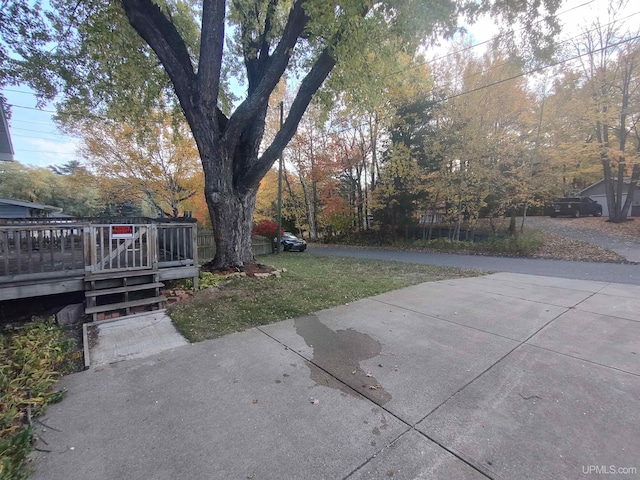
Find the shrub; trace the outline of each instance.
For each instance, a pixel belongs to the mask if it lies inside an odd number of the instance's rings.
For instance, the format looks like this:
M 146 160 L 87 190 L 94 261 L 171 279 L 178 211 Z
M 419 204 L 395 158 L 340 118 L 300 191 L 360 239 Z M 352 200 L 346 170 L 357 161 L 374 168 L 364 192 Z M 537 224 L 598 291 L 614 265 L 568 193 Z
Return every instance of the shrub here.
M 44 413 L 46 406 L 59 401 L 63 398 L 64 391 L 52 391 L 52 387 L 60 375 L 57 370 L 63 365 L 73 344 L 73 340 L 62 340 L 62 330 L 51 321 L 37 320 L 25 326 L 9 330 L 0 336 L 0 478 L 8 480 L 21 480 L 27 478 L 29 472 L 24 462 L 31 449 L 33 434 L 29 419 Z
M 539 248 L 542 243 L 542 237 L 538 234 L 524 231 L 526 233 L 506 238 L 493 238 L 488 241 L 474 243 L 465 241 L 453 241 L 442 238 L 429 241 L 423 240 L 416 241 L 414 245 L 424 248 L 450 252 L 469 252 L 502 255 L 525 256 L 531 256 Z
M 277 236 L 278 228 L 278 224 L 270 220 L 265 219 L 260 222 L 254 226 L 252 234 L 265 237 L 272 239 Z
M 205 289 L 211 287 L 216 287 L 226 280 L 226 276 L 216 274 L 206 271 L 201 271 L 199 277 L 199 285 L 198 289 Z M 193 281 L 190 279 L 184 279 L 176 283 L 187 289 L 193 289 Z

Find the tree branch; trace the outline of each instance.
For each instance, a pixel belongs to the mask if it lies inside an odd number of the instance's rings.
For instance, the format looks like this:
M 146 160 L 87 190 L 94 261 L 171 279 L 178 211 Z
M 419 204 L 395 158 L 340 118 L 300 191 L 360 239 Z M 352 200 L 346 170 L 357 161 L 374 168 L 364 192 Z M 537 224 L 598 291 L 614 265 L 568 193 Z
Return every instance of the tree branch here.
M 192 93 L 191 88 L 194 82 L 195 77 L 188 50 L 182 38 L 173 24 L 151 0 L 120 0 L 123 9 L 131 25 L 155 52 L 166 71 L 172 82 L 176 93 L 186 115 L 191 111 L 190 107 Z
M 276 135 L 273 141 L 256 163 L 242 173 L 235 185 L 240 188 L 251 188 L 257 186 L 262 178 L 271 167 L 279 155 L 294 135 L 300 121 L 314 94 L 320 87 L 335 65 L 336 61 L 329 53 L 328 49 L 324 49 L 312 68 L 302 81 L 300 87 L 285 121 L 282 127 Z
M 304 0 L 296 0 L 291 10 L 281 39 L 273 54 L 266 62 L 264 72 L 259 82 L 255 88 L 236 110 L 229 120 L 223 135 L 223 141 L 227 146 L 230 152 L 234 151 L 241 133 L 257 111 L 263 106 L 267 104 L 270 95 L 285 71 L 296 43 L 310 19 L 304 11 L 303 6 Z
M 271 31 L 273 27 L 273 19 L 275 15 L 277 6 L 278 4 L 278 0 L 270 0 L 268 4 L 266 14 L 265 16 L 264 29 L 260 37 L 260 58 L 267 58 L 269 54 L 270 41 L 271 37 Z
M 215 112 L 217 108 L 224 43 L 225 0 L 204 0 L 201 39 L 201 45 L 197 76 L 198 92 L 200 98 L 208 112 Z M 214 122 L 218 124 L 221 119 L 218 112 Z

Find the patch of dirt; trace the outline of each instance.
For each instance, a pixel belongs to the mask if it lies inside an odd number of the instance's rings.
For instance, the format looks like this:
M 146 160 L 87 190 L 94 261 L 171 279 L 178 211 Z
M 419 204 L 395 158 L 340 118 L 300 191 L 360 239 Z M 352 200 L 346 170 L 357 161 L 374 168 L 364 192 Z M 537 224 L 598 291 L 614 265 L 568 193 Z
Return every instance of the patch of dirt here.
M 63 363 L 60 370 L 63 375 L 79 372 L 85 370 L 84 359 L 84 354 L 82 329 L 82 323 L 77 324 L 64 327 L 62 334 L 63 339 L 70 340 L 74 343 L 66 359 Z
M 98 345 L 99 341 L 99 333 L 98 326 L 96 325 L 90 325 L 88 326 L 87 327 L 87 335 L 88 345 L 90 349 L 95 347 Z
M 272 274 L 276 272 L 276 269 L 270 266 L 262 264 L 246 264 L 242 266 L 221 268 L 215 268 L 209 263 L 201 266 L 201 271 L 207 271 L 219 275 L 228 276 L 240 273 L 244 273 L 243 276 L 252 277 L 262 276 L 257 274 Z

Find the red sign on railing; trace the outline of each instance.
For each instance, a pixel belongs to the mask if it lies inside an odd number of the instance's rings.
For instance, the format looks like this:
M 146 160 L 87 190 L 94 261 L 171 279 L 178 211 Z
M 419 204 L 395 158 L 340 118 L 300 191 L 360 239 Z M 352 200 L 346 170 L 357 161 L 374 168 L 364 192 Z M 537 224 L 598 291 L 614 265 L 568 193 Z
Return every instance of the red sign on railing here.
M 128 239 L 133 238 L 134 234 L 133 230 L 133 225 L 110 225 L 110 235 L 112 239 Z

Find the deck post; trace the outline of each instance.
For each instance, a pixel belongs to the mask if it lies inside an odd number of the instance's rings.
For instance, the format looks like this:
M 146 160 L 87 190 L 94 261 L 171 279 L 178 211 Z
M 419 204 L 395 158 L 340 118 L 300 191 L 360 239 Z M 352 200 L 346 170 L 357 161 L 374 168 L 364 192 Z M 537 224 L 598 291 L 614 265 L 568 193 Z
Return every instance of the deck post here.
M 192 236 L 192 255 L 195 268 L 199 266 L 197 236 L 197 223 L 193 223 L 191 232 Z M 193 279 L 193 286 L 194 290 L 197 290 L 199 286 L 199 276 L 195 276 Z
M 86 224 L 82 229 L 83 241 L 84 260 L 85 268 L 85 272 L 90 272 L 93 270 L 93 266 L 97 262 L 95 252 L 95 241 L 94 228 Z
M 159 243 L 158 235 L 158 231 L 157 224 L 153 223 L 149 227 L 147 232 L 148 258 L 152 268 L 154 271 L 158 271 L 158 248 L 159 250 L 158 241 Z

